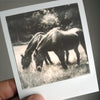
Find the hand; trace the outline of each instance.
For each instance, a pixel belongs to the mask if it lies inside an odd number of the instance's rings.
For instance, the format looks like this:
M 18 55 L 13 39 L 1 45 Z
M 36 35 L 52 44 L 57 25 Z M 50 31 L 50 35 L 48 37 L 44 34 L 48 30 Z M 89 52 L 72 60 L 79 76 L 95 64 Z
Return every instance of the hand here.
M 10 80 L 0 82 L 0 100 L 9 100 L 7 99 L 12 100 L 19 100 L 17 93 L 17 90 L 14 79 L 10 79 Z M 35 94 L 33 95 L 28 97 L 26 100 L 44 100 L 44 99 L 41 95 Z

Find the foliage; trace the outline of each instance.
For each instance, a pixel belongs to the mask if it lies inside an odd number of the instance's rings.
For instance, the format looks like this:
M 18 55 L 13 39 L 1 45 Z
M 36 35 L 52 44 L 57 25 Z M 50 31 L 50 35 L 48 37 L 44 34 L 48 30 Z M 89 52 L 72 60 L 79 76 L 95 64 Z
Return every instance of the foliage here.
M 30 39 L 35 33 L 39 32 L 43 32 L 47 33 L 48 31 L 54 27 L 58 27 L 58 26 L 62 28 L 64 30 L 68 29 L 72 27 L 81 27 L 81 24 L 80 17 L 77 4 L 70 4 L 72 5 L 68 5 L 57 7 L 46 9 L 44 9 L 36 11 L 20 14 L 12 16 L 7 17 L 7 21 L 10 35 L 11 37 L 12 43 L 17 43 L 21 41 L 25 42 L 30 40 Z

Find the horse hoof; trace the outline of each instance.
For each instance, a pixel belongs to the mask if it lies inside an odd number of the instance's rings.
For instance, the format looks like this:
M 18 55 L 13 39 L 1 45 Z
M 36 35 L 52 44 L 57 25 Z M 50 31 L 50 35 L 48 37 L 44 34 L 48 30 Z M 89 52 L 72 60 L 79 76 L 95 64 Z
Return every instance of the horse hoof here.
M 69 65 L 73 64 L 71 62 L 67 62 L 68 66 Z
M 78 66 L 80 66 L 80 63 L 78 63 Z
M 23 71 L 25 68 L 26 67 L 22 67 Z
M 51 63 L 51 65 L 54 65 L 54 63 Z
M 38 67 L 37 69 L 40 73 L 41 71 L 41 67 Z
M 64 68 L 66 70 L 69 68 L 66 68 L 68 67 Z
M 49 63 L 46 63 L 46 65 L 49 65 Z
M 69 68 L 66 66 L 62 67 L 66 70 Z

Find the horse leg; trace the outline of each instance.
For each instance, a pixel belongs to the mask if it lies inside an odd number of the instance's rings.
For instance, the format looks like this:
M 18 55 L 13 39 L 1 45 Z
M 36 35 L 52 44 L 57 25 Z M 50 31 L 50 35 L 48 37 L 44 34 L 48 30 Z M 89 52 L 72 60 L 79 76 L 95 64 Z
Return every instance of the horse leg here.
M 46 53 L 46 56 L 47 60 L 51 63 L 49 64 L 53 64 L 53 62 L 52 62 L 48 53 Z
M 79 36 L 80 42 L 84 50 L 86 55 L 87 55 L 86 46 L 85 47 L 85 42 L 83 34 L 83 32 L 81 32 Z M 88 58 L 87 59 L 88 61 Z
M 84 49 L 86 55 L 87 56 L 87 53 L 85 43 L 84 41 L 81 41 L 81 44 Z M 86 61 L 88 61 L 88 57 L 87 57 L 86 57 Z
M 84 41 L 81 41 L 81 44 L 85 51 L 85 52 L 87 56 L 87 53 L 85 43 Z
M 60 61 L 62 66 L 63 66 L 64 69 L 67 69 L 67 66 L 65 62 L 64 55 L 64 51 L 54 51 L 58 57 Z
M 44 58 L 46 65 L 50 65 L 49 64 L 46 57 Z
M 69 61 L 68 63 L 69 57 L 69 53 L 67 49 L 66 51 L 66 62 L 68 65 Z
M 44 58 L 46 65 L 49 65 L 49 62 L 48 62 L 50 58 L 47 52 L 45 52 L 45 57 Z
M 76 52 L 77 60 L 78 65 L 80 65 L 80 54 L 78 50 L 78 47 L 73 50 Z

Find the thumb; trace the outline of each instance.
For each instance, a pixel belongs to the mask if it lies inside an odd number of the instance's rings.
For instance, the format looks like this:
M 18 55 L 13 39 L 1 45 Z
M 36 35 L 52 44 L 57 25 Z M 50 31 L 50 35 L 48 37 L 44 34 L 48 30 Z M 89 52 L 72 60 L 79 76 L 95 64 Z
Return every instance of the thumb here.
M 25 100 L 45 100 L 42 96 L 38 94 L 35 94 L 30 96 Z

